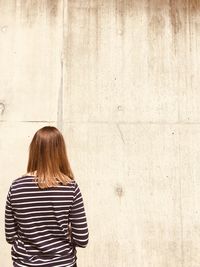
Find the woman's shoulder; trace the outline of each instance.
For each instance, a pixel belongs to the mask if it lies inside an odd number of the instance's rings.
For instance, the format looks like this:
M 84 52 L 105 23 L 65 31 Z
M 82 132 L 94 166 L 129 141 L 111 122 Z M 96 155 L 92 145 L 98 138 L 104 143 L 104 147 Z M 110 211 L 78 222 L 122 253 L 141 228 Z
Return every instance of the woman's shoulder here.
M 32 181 L 34 176 L 32 175 L 24 174 L 18 177 L 13 179 L 12 184 L 12 185 L 16 185 L 15 184 L 29 180 Z
M 36 176 L 29 173 L 26 173 L 14 179 L 13 180 L 11 185 L 11 189 L 14 185 L 14 187 L 17 186 L 28 184 L 34 183 L 35 185 L 35 179 L 34 179 Z M 63 188 L 63 186 L 68 188 L 69 187 L 73 187 L 74 189 L 75 190 L 78 186 L 78 184 L 76 180 L 74 179 L 70 179 L 70 181 L 69 181 L 66 186 L 62 185 Z

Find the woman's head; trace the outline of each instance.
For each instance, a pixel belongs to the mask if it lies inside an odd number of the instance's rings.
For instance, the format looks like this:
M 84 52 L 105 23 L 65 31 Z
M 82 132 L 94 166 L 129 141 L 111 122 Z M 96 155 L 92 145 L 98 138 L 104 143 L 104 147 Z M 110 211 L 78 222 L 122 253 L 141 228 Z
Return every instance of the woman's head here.
M 39 187 L 44 188 L 58 185 L 57 182 L 61 182 L 62 184 L 66 184 L 71 181 L 74 177 L 67 157 L 66 148 L 64 139 L 60 131 L 56 127 L 50 126 L 45 126 L 37 131 L 34 136 L 29 147 L 29 158 L 28 162 L 27 171 L 31 173 L 36 172 L 37 180 Z

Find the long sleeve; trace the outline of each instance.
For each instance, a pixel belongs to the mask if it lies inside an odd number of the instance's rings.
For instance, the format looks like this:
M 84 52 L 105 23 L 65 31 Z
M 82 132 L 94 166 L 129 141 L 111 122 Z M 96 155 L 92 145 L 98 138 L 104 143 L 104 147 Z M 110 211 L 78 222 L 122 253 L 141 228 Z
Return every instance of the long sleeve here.
M 75 181 L 75 185 L 74 198 L 73 203 L 70 211 L 69 220 L 71 224 L 71 229 L 72 241 L 76 247 L 86 247 L 88 243 L 89 238 L 89 234 L 88 229 L 86 215 L 83 200 L 82 195 L 79 188 L 77 183 Z
M 17 234 L 17 226 L 14 218 L 12 206 L 11 201 L 11 186 L 10 189 L 7 195 L 6 205 L 5 210 L 5 231 L 6 241 L 10 244 L 12 244 L 14 240 L 14 238 Z

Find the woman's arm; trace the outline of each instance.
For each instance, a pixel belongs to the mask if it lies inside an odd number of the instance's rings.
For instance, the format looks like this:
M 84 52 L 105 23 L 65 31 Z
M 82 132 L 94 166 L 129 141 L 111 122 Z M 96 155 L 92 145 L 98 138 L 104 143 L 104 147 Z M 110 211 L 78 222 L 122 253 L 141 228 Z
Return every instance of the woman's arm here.
M 12 206 L 11 199 L 11 186 L 7 195 L 6 205 L 5 210 L 5 231 L 6 241 L 10 244 L 12 244 L 14 240 L 15 236 L 17 236 L 17 226 L 14 218 Z
M 86 216 L 84 206 L 82 195 L 79 188 L 77 183 L 75 182 L 74 200 L 73 203 L 72 207 L 70 211 L 69 220 L 71 224 L 71 234 L 72 242 L 75 246 L 80 247 L 86 247 L 88 243 L 89 238 L 89 234 L 88 229 Z

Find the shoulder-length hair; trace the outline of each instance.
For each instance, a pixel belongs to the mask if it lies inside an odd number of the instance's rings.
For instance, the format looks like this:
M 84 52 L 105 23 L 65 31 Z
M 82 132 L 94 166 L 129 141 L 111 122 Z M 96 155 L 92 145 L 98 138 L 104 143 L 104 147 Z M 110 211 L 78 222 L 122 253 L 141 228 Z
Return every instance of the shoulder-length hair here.
M 74 176 L 70 166 L 66 151 L 66 147 L 64 139 L 60 131 L 56 127 L 50 126 L 45 126 L 37 131 L 34 136 L 30 144 L 29 149 L 29 156 L 27 168 L 27 173 L 35 173 L 35 180 L 40 188 L 45 188 L 52 187 L 58 185 L 58 182 L 65 185 L 69 183 L 70 181 L 74 179 Z

